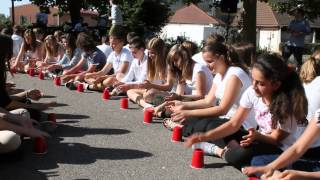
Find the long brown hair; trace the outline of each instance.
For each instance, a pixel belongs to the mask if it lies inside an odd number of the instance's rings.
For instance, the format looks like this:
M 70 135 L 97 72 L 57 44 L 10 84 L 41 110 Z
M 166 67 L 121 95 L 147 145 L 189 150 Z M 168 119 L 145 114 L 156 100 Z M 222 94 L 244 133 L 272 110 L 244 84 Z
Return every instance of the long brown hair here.
M 35 33 L 30 29 L 27 29 L 24 33 L 24 40 L 23 47 L 24 51 L 28 51 L 29 50 L 33 52 L 35 52 L 37 47 L 38 42 L 37 44 Z M 25 37 L 26 36 L 30 36 L 31 38 L 31 43 L 29 44 L 26 42 Z
M 179 81 L 184 80 L 190 79 L 192 78 L 193 64 L 196 62 L 194 61 L 193 61 L 188 50 L 180 44 L 179 44 L 172 46 L 169 52 L 167 57 L 167 61 L 169 66 L 169 73 L 170 73 L 174 76 L 178 77 Z
M 165 80 L 166 78 L 166 71 L 167 67 L 166 60 L 167 51 L 166 46 L 164 41 L 160 38 L 155 37 L 150 40 L 147 46 L 147 49 L 155 51 L 156 55 L 155 59 L 148 58 L 147 65 L 148 72 L 147 73 L 147 79 L 150 80 L 158 80 L 156 79 Z
M 228 46 L 218 41 L 213 41 L 208 43 L 207 43 L 202 50 L 203 53 L 208 52 L 212 53 L 213 54 L 222 55 L 224 56 L 224 60 L 228 67 L 229 66 L 234 66 L 239 67 L 246 72 L 249 73 L 248 68 L 246 68 L 245 63 L 241 60 L 239 55 L 235 48 L 231 46 Z
M 271 103 L 269 107 L 270 111 L 272 115 L 272 127 L 275 128 L 277 127 L 278 123 L 283 124 L 288 120 L 294 117 L 297 121 L 297 123 L 302 124 L 306 124 L 306 117 L 308 109 L 308 104 L 304 89 L 297 73 L 289 68 L 284 61 L 279 55 L 275 54 L 263 54 L 256 59 L 258 60 L 254 63 L 253 67 L 258 69 L 263 75 L 267 79 L 274 82 L 281 82 L 280 86 L 273 94 Z

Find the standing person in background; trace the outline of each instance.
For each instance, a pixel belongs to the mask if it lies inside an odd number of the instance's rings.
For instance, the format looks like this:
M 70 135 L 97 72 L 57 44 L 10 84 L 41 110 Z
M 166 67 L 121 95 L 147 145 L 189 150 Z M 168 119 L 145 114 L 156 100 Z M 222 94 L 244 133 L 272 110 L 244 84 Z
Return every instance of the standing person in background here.
M 297 65 L 299 69 L 302 64 L 302 57 L 303 53 L 305 36 L 309 34 L 311 30 L 310 31 L 310 26 L 308 21 L 304 16 L 305 14 L 303 9 L 299 8 L 297 8 L 295 13 L 295 17 L 290 23 L 288 27 L 288 31 L 290 32 L 290 37 L 286 44 L 283 54 L 283 56 L 286 60 L 293 54 L 298 64 Z
M 120 24 L 120 27 L 123 23 L 122 13 L 118 5 L 118 0 L 110 0 L 111 10 L 111 15 L 108 19 L 112 21 L 112 27 L 111 25 L 110 33 L 114 30 L 115 26 L 119 26 Z
M 101 38 L 101 44 L 96 46 L 98 47 L 96 48 L 100 49 L 105 55 L 107 59 L 108 57 L 111 53 L 113 51 L 111 47 L 109 46 L 108 41 L 109 43 L 109 39 L 108 35 L 102 35 Z
M 18 25 L 15 25 L 13 28 L 13 36 L 12 34 L 11 38 L 13 41 L 13 57 L 17 57 L 18 54 L 22 45 L 23 41 L 24 41 L 22 35 L 23 37 L 23 31 L 24 31 L 22 27 Z
M 47 26 L 48 20 L 48 14 L 50 13 L 48 9 L 41 7 L 39 9 L 40 13 L 39 11 L 36 15 L 36 23 L 37 27 L 44 28 L 48 27 Z

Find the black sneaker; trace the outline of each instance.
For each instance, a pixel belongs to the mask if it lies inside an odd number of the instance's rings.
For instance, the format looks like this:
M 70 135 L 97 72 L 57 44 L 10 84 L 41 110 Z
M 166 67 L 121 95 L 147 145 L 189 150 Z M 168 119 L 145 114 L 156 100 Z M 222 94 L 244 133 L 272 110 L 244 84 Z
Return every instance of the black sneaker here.
M 76 87 L 72 81 L 70 82 L 68 82 L 64 85 L 70 90 L 76 90 Z

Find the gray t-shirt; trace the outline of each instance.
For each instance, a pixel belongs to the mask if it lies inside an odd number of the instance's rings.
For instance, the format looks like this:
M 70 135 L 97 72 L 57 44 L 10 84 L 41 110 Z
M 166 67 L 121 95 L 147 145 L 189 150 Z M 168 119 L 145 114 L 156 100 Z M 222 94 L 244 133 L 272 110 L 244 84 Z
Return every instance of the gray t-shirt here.
M 86 62 L 85 66 L 87 66 L 83 68 L 87 69 L 90 65 L 97 65 L 96 70 L 101 70 L 104 66 L 106 62 L 106 57 L 102 51 L 97 48 L 94 48 L 96 49 L 92 52 L 94 53 L 88 54 L 84 52 L 82 55 L 83 58 L 86 59 L 87 64 Z

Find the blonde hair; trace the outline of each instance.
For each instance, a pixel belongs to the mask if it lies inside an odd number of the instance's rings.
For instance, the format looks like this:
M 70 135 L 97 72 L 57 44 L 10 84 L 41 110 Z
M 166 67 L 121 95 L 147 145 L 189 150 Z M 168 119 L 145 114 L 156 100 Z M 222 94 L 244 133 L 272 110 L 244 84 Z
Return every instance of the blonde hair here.
M 158 80 L 156 79 L 165 80 L 166 78 L 166 68 L 167 70 L 166 59 L 167 51 L 166 46 L 164 41 L 160 38 L 155 37 L 150 40 L 147 46 L 147 49 L 155 51 L 156 55 L 155 59 L 153 59 L 149 58 L 147 62 L 147 70 L 148 68 L 147 76 L 148 80 Z
M 47 37 L 46 35 L 45 41 L 44 39 L 46 53 L 50 54 L 48 55 L 51 56 L 56 56 L 59 50 L 59 44 L 57 42 L 56 38 L 52 35 L 48 35 Z M 50 41 L 51 42 L 54 44 L 54 48 L 52 49 L 49 45 Z
M 308 83 L 315 79 L 316 77 L 320 75 L 320 49 L 319 49 L 315 51 L 307 61 L 303 63 L 302 67 L 301 65 L 300 75 L 301 81 L 304 83 Z

